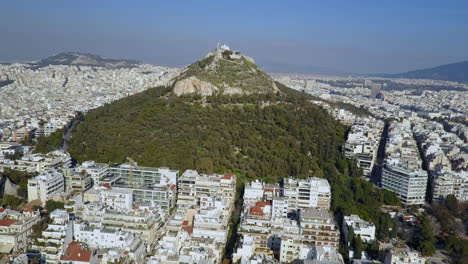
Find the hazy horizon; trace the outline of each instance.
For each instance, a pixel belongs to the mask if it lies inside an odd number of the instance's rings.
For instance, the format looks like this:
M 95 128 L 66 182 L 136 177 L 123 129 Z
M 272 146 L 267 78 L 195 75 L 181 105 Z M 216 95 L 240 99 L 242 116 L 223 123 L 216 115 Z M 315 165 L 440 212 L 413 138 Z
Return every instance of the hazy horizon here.
M 74 51 L 90 53 L 116 59 L 133 59 L 152 64 L 174 67 L 186 65 L 202 57 L 219 42 L 226 43 L 232 47 L 252 57 L 266 70 L 272 72 L 312 72 L 327 71 L 341 73 L 398 73 L 468 60 L 468 35 L 463 33 L 468 22 L 468 4 L 455 1 L 393 1 L 389 3 L 334 1 L 330 3 L 310 3 L 306 1 L 293 1 L 285 6 L 283 1 L 239 1 L 232 5 L 213 1 L 177 2 L 141 1 L 134 3 L 115 1 L 82 1 L 78 2 L 42 1 L 38 2 L 3 2 L 0 29 L 2 40 L 0 47 L 0 62 L 24 62 L 48 57 L 61 52 Z

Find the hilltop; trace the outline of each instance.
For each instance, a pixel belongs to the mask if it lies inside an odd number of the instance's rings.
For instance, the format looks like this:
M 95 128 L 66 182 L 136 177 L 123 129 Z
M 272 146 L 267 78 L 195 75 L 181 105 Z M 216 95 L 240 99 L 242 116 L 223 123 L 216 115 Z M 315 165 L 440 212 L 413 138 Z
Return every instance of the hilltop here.
M 66 65 L 85 66 L 89 66 L 109 68 L 130 68 L 135 67 L 141 64 L 141 62 L 135 60 L 113 59 L 105 58 L 101 56 L 87 53 L 73 52 L 65 52 L 37 61 L 30 63 L 35 67 L 45 67 L 51 65 Z
M 389 78 L 400 78 L 421 79 L 425 79 L 440 80 L 457 82 L 462 83 L 468 83 L 468 61 L 463 61 L 461 62 L 453 63 L 430 68 L 423 69 L 411 71 L 403 73 L 395 74 L 381 74 L 377 76 Z
M 182 70 L 181 74 L 172 80 L 171 84 L 175 95 L 197 94 L 204 96 L 218 95 L 222 94 L 225 95 L 263 93 L 271 93 L 279 91 L 273 79 L 261 70 L 255 63 L 253 59 L 238 52 L 233 52 L 225 45 L 218 45 L 214 51 L 209 53 L 202 59 L 188 66 Z

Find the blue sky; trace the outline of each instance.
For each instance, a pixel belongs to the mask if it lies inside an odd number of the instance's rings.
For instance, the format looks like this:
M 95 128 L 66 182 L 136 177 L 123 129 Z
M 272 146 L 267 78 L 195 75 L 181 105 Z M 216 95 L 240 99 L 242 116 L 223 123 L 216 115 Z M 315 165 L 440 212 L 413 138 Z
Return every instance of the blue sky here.
M 430 0 L 392 1 L 294 1 L 261 1 L 187 1 L 123 1 L 113 0 L 87 1 L 32 1 L 3 1 L 1 5 L 0 28 L 0 61 L 20 61 L 38 59 L 65 51 L 78 51 L 94 53 L 108 57 L 136 59 L 153 64 L 172 66 L 185 65 L 203 56 L 219 42 L 225 42 L 233 48 L 254 57 L 259 65 L 270 71 L 333 71 L 359 73 L 398 72 L 460 61 L 468 59 L 468 1 L 434 1 Z

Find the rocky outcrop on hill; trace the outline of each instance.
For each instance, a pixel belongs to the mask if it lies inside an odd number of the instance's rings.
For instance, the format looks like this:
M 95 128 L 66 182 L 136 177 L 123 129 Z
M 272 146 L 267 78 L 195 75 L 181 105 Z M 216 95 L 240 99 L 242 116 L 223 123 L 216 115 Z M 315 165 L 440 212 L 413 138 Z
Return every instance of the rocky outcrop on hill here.
M 256 65 L 253 59 L 238 52 L 233 52 L 226 45 L 218 46 L 215 50 L 207 54 L 206 57 L 188 66 L 177 76 L 170 83 L 173 87 L 173 93 L 177 96 L 191 94 L 195 94 L 203 96 L 244 94 L 244 95 L 256 93 L 273 93 L 279 91 L 274 81 Z
M 194 76 L 190 76 L 192 77 L 178 81 L 175 83 L 173 91 L 175 95 L 179 96 L 185 94 L 192 94 L 194 93 L 199 94 L 203 96 L 210 96 L 216 93 L 219 89 L 219 88 L 206 81 L 203 81 Z
M 17 192 L 18 186 L 12 182 L 11 182 L 9 178 L 5 176 L 0 176 L 0 197 L 2 197 L 5 195 L 12 195 L 17 196 Z

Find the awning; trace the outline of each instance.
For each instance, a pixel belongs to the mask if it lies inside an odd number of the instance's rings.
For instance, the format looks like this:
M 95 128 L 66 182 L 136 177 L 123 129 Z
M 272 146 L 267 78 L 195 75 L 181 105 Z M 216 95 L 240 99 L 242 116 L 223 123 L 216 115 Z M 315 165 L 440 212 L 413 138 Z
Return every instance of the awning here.
M 15 245 L 7 244 L 0 244 L 0 253 L 11 253 L 14 246 Z

